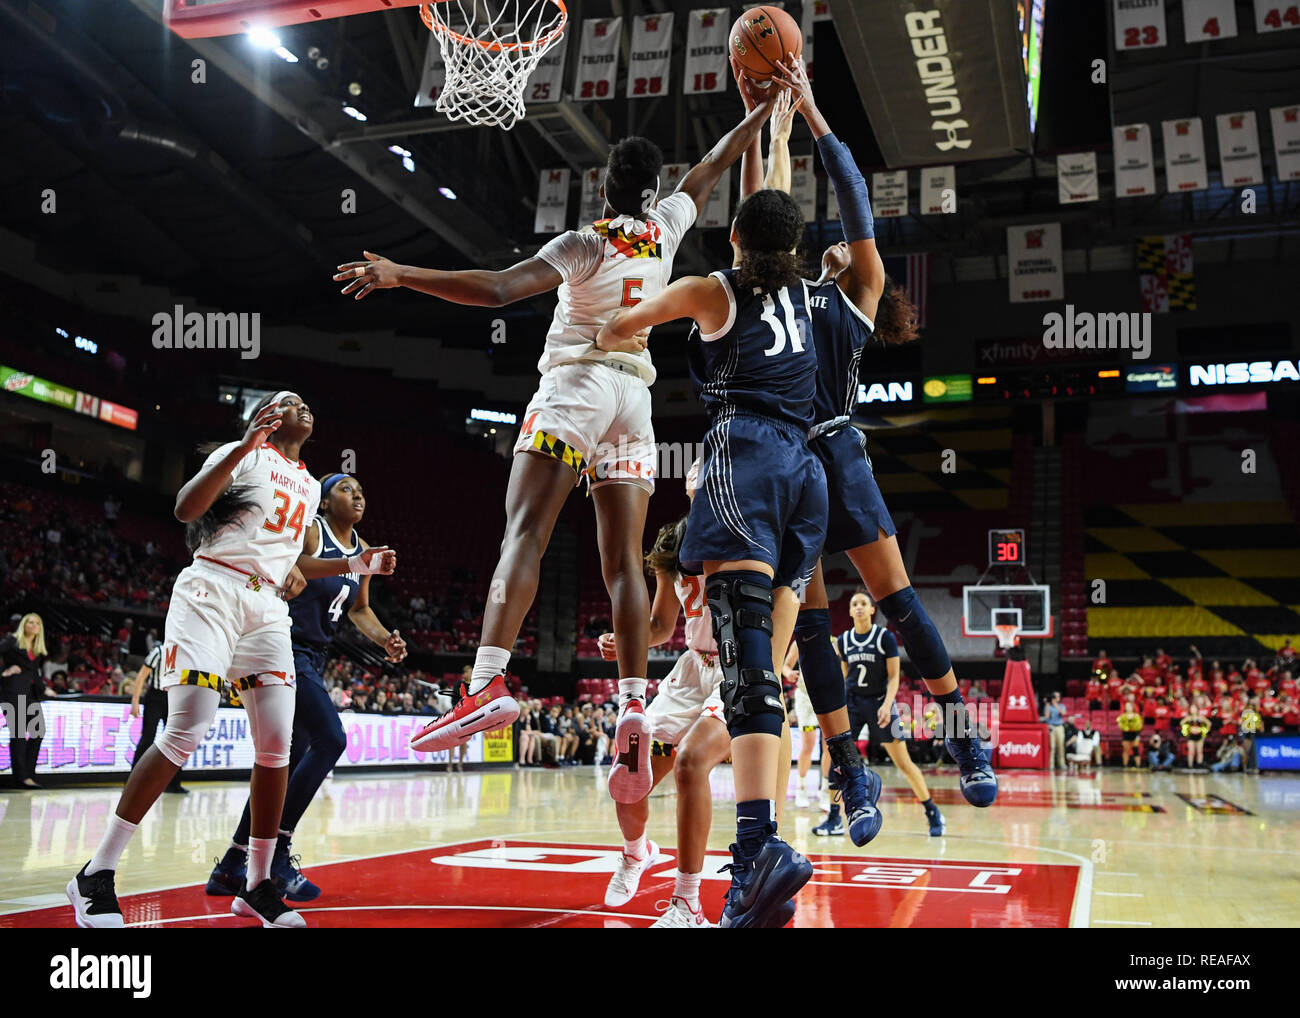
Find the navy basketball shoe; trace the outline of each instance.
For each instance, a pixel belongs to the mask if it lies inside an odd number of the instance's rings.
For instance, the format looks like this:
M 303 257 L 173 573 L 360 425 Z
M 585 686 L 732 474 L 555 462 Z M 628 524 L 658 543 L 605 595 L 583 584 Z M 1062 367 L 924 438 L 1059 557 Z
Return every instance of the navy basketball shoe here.
M 942 837 L 945 831 L 945 821 L 940 811 L 935 803 L 931 800 L 924 805 L 924 808 L 929 825 L 929 832 L 931 837 Z
M 756 854 L 746 857 L 737 843 L 731 846 L 733 862 L 721 868 L 731 871 L 732 880 L 719 924 L 720 928 L 764 928 L 784 915 L 787 923 L 792 913 L 786 914 L 791 898 L 811 877 L 813 868 L 806 858 L 772 833 L 764 841 Z
M 204 889 L 207 895 L 231 897 L 237 895 L 243 887 L 247 873 L 247 853 L 232 846 L 226 851 L 224 856 L 217 859 Z
M 963 795 L 970 805 L 982 808 L 992 805 L 998 795 L 998 783 L 986 750 L 977 732 L 963 737 L 950 737 L 945 739 L 945 746 L 949 754 L 957 763 L 961 772 L 960 787 Z
M 838 802 L 832 802 L 827 818 L 822 823 L 812 828 L 812 833 L 816 836 L 841 836 L 845 833 L 845 829 Z
M 876 805 L 882 788 L 882 781 L 878 774 L 864 766 L 846 772 L 839 764 L 831 767 L 828 785 L 840 793 L 848 819 L 849 834 L 854 844 L 860 847 L 866 845 L 878 835 L 884 819 Z
M 290 839 L 281 833 L 277 838 L 277 843 L 271 866 L 271 879 L 276 891 L 284 900 L 292 902 L 305 902 L 314 900 L 321 895 L 321 888 L 308 880 L 298 867 L 301 857 L 292 855 L 290 851 Z

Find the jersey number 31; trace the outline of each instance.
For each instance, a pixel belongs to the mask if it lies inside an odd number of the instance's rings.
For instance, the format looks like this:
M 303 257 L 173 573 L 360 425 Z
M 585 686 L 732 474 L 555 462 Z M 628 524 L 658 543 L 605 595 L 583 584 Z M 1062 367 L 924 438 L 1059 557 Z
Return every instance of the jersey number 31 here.
M 788 288 L 783 287 L 775 294 L 780 301 L 783 312 L 783 321 L 777 317 L 775 301 L 772 294 L 766 293 L 762 295 L 762 310 L 761 318 L 772 330 L 775 338 L 773 345 L 764 350 L 764 355 L 769 357 L 778 355 L 785 350 L 788 336 L 792 352 L 799 353 L 804 351 L 803 337 L 797 326 L 794 309 L 790 299 Z

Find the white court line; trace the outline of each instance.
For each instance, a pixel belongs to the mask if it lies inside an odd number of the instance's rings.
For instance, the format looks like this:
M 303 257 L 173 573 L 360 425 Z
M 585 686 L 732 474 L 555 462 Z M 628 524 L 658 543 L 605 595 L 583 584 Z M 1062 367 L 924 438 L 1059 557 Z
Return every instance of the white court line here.
M 1145 895 L 1141 893 L 1127 892 L 1094 891 L 1094 894 L 1098 896 L 1136 897 L 1145 897 Z
M 563 909 L 517 906 L 435 905 L 374 905 L 346 906 L 306 909 L 295 909 L 300 913 L 331 912 L 353 912 L 431 910 L 516 912 L 531 912 L 564 915 L 586 914 L 614 918 L 631 918 L 655 921 L 662 917 L 620 912 L 616 913 L 589 909 Z M 127 924 L 125 928 L 142 928 L 194 921 L 233 918 L 242 918 L 229 913 L 215 913 L 145 921 Z
M 1142 926 L 1149 927 L 1153 925 L 1151 922 L 1141 921 L 1102 920 L 1095 920 L 1094 924 L 1116 925 L 1135 926 Z
M 1073 905 L 1070 926 L 1074 928 L 1088 928 L 1091 924 L 1091 898 L 1093 894 L 1093 863 L 1087 858 L 1065 850 L 1033 845 L 1035 850 L 1063 855 L 1078 862 L 1080 867 L 1079 881 Z M 1024 848 L 1025 846 L 999 840 L 961 837 L 962 842 L 991 844 L 1006 848 Z

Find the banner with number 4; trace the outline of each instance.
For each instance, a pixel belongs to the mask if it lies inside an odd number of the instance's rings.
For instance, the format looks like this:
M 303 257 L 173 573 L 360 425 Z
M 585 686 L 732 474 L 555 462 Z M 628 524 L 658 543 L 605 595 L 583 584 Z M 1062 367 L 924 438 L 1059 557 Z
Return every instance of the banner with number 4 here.
M 1183 14 L 1185 42 L 1190 43 L 1237 37 L 1238 31 L 1235 4 L 1234 0 L 1183 0 Z
M 1300 4 L 1280 2 L 1282 0 L 1254 0 L 1254 4 L 1257 32 L 1263 33 L 1300 28 Z
M 1142 48 L 1164 47 L 1167 43 L 1166 13 L 1164 0 L 1113 0 L 1114 10 L 1115 46 L 1117 51 L 1127 51 Z

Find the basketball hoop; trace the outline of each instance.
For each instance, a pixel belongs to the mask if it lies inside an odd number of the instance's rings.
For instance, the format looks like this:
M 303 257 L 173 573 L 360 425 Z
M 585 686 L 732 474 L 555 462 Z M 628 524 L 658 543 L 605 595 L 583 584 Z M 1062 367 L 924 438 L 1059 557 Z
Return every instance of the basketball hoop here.
M 994 631 L 1000 647 L 1004 650 L 1009 650 L 1018 645 L 1018 640 L 1017 635 L 1019 627 L 1016 623 L 1004 624 L 999 623 L 993 626 Z
M 434 106 L 453 120 L 464 119 L 475 125 L 498 126 L 508 131 L 525 114 L 524 91 L 529 77 L 552 46 L 561 38 L 568 18 L 565 0 L 438 0 L 420 5 L 420 17 L 437 38 L 445 67 L 445 84 Z

